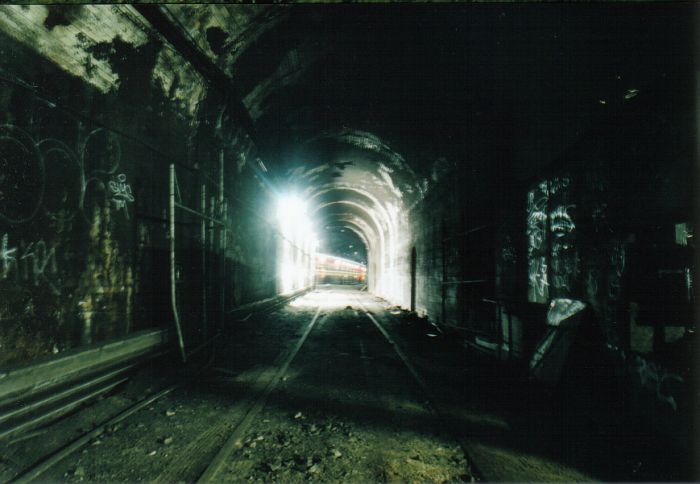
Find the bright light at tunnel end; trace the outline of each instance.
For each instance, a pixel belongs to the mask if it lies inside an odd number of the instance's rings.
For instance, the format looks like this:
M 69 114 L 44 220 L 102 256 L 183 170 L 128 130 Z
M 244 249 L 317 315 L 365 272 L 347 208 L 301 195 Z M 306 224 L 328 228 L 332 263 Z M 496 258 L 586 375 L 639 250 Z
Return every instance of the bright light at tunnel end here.
M 281 236 L 279 249 L 278 266 L 278 283 L 279 293 L 285 294 L 311 286 L 314 282 L 316 252 L 318 243 L 313 223 L 308 214 L 308 203 L 294 194 L 281 195 L 277 201 L 277 219 Z
M 292 194 L 288 195 L 279 196 L 277 211 L 278 220 L 282 222 L 299 222 L 305 220 L 307 212 L 307 203 L 299 198 L 297 195 Z

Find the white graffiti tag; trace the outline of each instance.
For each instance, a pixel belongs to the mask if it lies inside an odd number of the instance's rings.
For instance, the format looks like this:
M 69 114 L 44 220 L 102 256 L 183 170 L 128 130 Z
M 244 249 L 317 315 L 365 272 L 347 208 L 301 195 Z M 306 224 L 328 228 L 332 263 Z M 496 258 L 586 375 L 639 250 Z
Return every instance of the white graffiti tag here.
M 109 181 L 108 185 L 112 196 L 112 200 L 114 203 L 117 210 L 123 209 L 126 217 L 129 218 L 127 204 L 135 201 L 130 184 L 127 181 L 126 175 L 124 173 L 117 175 L 116 180 Z
M 0 279 L 5 279 L 14 268 L 16 268 L 17 262 L 15 255 L 17 251 L 16 247 L 13 248 L 9 247 L 9 234 L 4 234 L 2 241 L 2 245 L 0 251 L 0 256 L 2 263 L 2 276 Z
M 550 230 L 554 235 L 556 237 L 562 237 L 574 231 L 575 225 L 568 211 L 576 205 L 570 204 L 572 205 L 565 205 L 556 207 L 550 214 L 550 222 L 551 220 Z
M 31 283 L 36 287 L 43 283 L 56 295 L 60 295 L 60 291 L 49 278 L 47 274 L 58 274 L 56 245 L 49 246 L 44 240 L 33 242 L 20 241 L 20 247 L 10 247 L 9 234 L 4 234 L 0 254 L 2 271 L 0 275 L 0 280 L 8 280 L 13 273 L 15 282 L 26 281 Z

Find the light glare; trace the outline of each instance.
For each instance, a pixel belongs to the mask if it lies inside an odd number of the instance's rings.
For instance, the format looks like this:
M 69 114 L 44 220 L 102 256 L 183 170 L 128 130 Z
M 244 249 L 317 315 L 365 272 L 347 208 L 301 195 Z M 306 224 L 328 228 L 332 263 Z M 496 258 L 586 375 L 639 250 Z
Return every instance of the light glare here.
M 278 205 L 278 218 L 282 223 L 289 222 L 293 223 L 306 220 L 307 206 L 305 202 L 295 195 L 288 195 L 280 198 Z
M 283 294 L 289 293 L 312 285 L 315 271 L 316 236 L 313 230 L 313 225 L 307 213 L 307 203 L 294 194 L 279 197 L 277 211 L 277 215 L 281 238 L 280 239 L 278 263 L 278 291 Z

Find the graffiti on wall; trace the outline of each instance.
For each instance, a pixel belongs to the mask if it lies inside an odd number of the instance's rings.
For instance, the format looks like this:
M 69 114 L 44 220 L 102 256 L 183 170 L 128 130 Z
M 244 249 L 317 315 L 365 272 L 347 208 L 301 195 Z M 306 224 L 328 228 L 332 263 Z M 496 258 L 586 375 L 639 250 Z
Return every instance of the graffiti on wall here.
M 115 206 L 115 210 L 122 210 L 127 220 L 129 217 L 129 213 L 126 205 L 135 201 L 132 190 L 131 185 L 127 182 L 127 178 L 125 174 L 122 173 L 116 176 L 116 179 L 109 181 L 109 187 L 111 194 L 111 199 Z
M 528 254 L 529 255 L 543 248 L 546 241 L 547 221 L 548 193 L 548 188 L 546 182 L 542 182 L 539 186 L 528 193 L 527 220 Z
M 546 253 L 548 248 L 547 239 L 547 215 L 549 198 L 549 189 L 546 181 L 541 183 L 536 187 L 528 192 L 527 215 L 527 225 L 526 232 L 528 244 L 527 248 L 528 262 L 528 276 L 529 282 L 528 299 L 533 302 L 547 302 L 549 295 L 548 269 Z
M 560 238 L 564 237 L 574 231 L 575 225 L 569 212 L 576 205 L 570 204 L 555 207 L 549 214 L 550 221 L 550 230 L 555 238 Z
M 544 181 L 528 192 L 527 215 L 528 263 L 529 292 L 527 297 L 531 302 L 546 303 L 550 297 L 570 297 L 574 288 L 574 282 L 578 272 L 578 258 L 575 248 L 575 226 L 573 212 L 577 206 L 569 200 L 569 189 L 571 182 L 570 177 L 555 177 L 550 180 Z
M 597 292 L 590 294 L 591 298 L 595 299 L 597 307 L 601 313 L 600 318 L 604 323 L 604 329 L 610 342 L 619 345 L 624 334 L 621 334 L 619 324 L 620 318 L 627 313 L 621 306 L 623 298 L 623 277 L 626 267 L 626 243 L 622 240 L 615 238 L 605 249 L 600 251 L 600 260 L 597 266 L 592 266 L 589 278 L 589 287 L 591 283 L 590 279 L 595 277 L 597 281 L 593 286 Z
M 570 193 L 571 179 L 567 177 L 556 177 L 550 180 L 550 196 L 549 229 L 552 237 L 550 250 L 551 262 L 551 271 L 552 297 L 572 297 L 575 289 L 575 283 L 578 273 L 578 255 L 576 249 L 576 226 L 574 222 L 576 206 L 572 201 Z
M 116 136 L 100 128 L 89 133 L 76 152 L 60 140 L 49 138 L 36 140 L 24 130 L 12 125 L 1 125 L 0 130 L 0 222 L 16 225 L 30 222 L 39 214 L 43 213 L 51 220 L 69 224 L 79 213 L 88 223 L 96 209 L 109 208 L 110 203 L 127 218 L 129 217 L 128 205 L 136 200 L 125 173 L 117 174 L 121 160 L 121 146 Z
M 57 138 L 33 136 L 23 129 L 13 125 L 0 125 L 0 257 L 0 283 L 9 288 L 24 288 L 35 294 L 34 288 L 43 288 L 56 298 L 64 293 L 79 294 L 86 301 L 95 290 L 101 296 L 99 309 L 113 321 L 130 317 L 131 282 L 126 260 L 114 238 L 110 223 L 116 219 L 128 220 L 135 200 L 134 191 L 127 175 L 121 167 L 122 151 L 118 137 L 105 129 L 86 130 L 75 150 Z M 69 261 L 77 261 L 80 268 L 86 262 L 87 268 L 76 284 Z M 73 252 L 80 247 L 85 259 L 75 259 Z M 125 315 L 117 310 L 123 303 L 128 308 Z M 126 287 L 127 301 L 122 303 L 120 297 Z M 42 301 L 42 310 L 56 302 Z M 93 323 L 85 317 L 85 327 Z M 70 292 L 64 287 L 67 283 L 71 286 Z M 91 342 L 88 337 L 83 343 Z
M 21 239 L 17 245 L 12 244 L 9 234 L 5 233 L 0 243 L 0 280 L 13 280 L 18 283 L 22 281 L 30 283 L 37 288 L 42 284 L 46 285 L 54 295 L 60 295 L 60 289 L 51 281 L 49 276 L 57 274 L 58 270 L 56 252 L 57 246 L 48 244 L 43 240 L 27 242 Z
M 548 271 L 546 259 L 543 255 L 540 257 L 534 258 L 529 261 L 529 277 L 531 300 L 533 302 L 545 302 L 548 297 L 548 289 L 549 285 L 548 280 Z
M 679 392 L 685 380 L 680 375 L 670 372 L 656 364 L 643 358 L 639 355 L 635 355 L 631 363 L 631 372 L 638 377 L 641 388 L 653 392 L 659 401 L 669 406 L 675 413 L 678 408 L 678 402 Z

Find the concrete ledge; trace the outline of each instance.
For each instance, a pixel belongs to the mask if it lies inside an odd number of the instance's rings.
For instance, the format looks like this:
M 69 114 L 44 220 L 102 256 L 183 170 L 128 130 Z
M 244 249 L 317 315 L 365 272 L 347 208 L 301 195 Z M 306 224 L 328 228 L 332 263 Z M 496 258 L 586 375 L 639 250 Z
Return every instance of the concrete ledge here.
M 0 407 L 5 407 L 30 396 L 87 376 L 120 364 L 124 364 L 148 356 L 165 347 L 170 340 L 170 329 L 155 329 L 142 331 L 129 336 L 88 347 L 75 348 L 59 355 L 52 356 L 14 368 L 0 369 Z M 292 293 L 280 295 L 243 305 L 229 312 L 229 318 L 242 319 L 251 314 L 267 311 L 286 303 L 309 292 L 314 287 L 308 287 Z
M 50 357 L 44 360 L 16 368 L 0 370 L 0 405 L 4 406 L 16 400 L 27 396 L 96 372 L 117 364 L 143 357 L 164 347 L 169 342 L 169 331 L 165 329 L 158 329 L 139 332 L 129 336 L 90 347 L 76 348 L 65 353 Z

